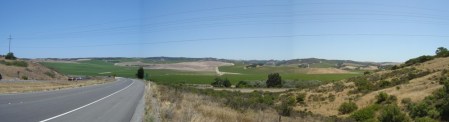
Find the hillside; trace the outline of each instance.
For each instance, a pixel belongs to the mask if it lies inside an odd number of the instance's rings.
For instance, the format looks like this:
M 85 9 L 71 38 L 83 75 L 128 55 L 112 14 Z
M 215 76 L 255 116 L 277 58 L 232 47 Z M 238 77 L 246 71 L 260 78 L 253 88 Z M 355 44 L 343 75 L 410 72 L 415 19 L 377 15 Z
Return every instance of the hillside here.
M 346 102 L 354 102 L 358 107 L 360 109 L 372 106 L 376 104 L 376 97 L 381 93 L 386 93 L 391 96 L 394 96 L 394 100 L 401 109 L 405 111 L 410 105 L 410 103 L 418 103 L 427 97 L 433 95 L 436 90 L 443 88 L 442 81 L 447 78 L 449 69 L 449 57 L 444 57 L 442 58 L 438 58 L 420 63 L 416 63 L 412 65 L 401 65 L 399 69 L 381 71 L 374 73 L 356 77 L 328 84 L 315 88 L 305 89 L 284 93 L 284 95 L 297 96 L 304 94 L 304 103 L 297 105 L 294 109 L 298 111 L 309 111 L 313 113 L 328 116 L 333 116 L 348 117 L 350 114 L 343 114 L 339 111 L 340 105 Z M 400 101 L 402 101 L 409 101 L 406 103 Z
M 37 80 L 49 80 L 66 79 L 66 77 L 53 70 L 41 65 L 38 63 L 32 61 L 20 60 L 6 60 L 2 58 L 1 60 L 0 58 L 0 72 L 3 78 L 3 80 L 20 79 Z

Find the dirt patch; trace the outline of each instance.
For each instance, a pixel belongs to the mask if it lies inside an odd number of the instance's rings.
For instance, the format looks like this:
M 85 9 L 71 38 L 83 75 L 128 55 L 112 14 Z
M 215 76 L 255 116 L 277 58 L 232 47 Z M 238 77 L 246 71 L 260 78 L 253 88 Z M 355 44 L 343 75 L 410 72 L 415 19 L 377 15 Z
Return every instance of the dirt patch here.
M 167 64 L 155 64 L 145 63 L 138 61 L 140 62 L 133 62 L 117 63 L 114 65 L 121 66 L 141 66 L 145 68 L 146 69 L 168 69 L 172 70 L 189 71 L 201 71 L 212 72 L 216 72 L 216 68 L 222 66 L 231 66 L 235 65 L 233 63 L 229 63 L 216 61 L 202 61 L 190 62 L 186 62 Z
M 308 68 L 306 72 L 306 74 L 344 74 L 353 73 L 345 70 L 344 70 L 333 68 Z
M 215 69 L 217 75 L 221 76 L 227 74 L 237 75 L 241 73 L 235 73 L 227 72 L 223 72 L 219 71 L 219 69 L 217 66 Z

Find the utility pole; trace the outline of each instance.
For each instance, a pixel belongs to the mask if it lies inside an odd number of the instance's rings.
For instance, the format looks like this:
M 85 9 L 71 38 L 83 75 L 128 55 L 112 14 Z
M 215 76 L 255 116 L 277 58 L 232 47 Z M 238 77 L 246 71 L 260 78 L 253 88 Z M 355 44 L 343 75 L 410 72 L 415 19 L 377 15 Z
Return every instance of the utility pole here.
M 12 39 L 11 35 L 10 33 L 8 40 L 9 38 L 9 49 L 8 53 L 12 52 L 10 51 L 11 47 L 11 41 L 13 38 Z

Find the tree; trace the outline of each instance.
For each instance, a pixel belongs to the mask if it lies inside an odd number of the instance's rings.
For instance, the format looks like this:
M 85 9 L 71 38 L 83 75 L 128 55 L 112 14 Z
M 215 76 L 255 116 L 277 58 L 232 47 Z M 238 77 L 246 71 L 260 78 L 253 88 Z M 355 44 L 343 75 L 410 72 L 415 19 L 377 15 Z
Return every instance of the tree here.
M 338 110 L 339 110 L 340 114 L 347 114 L 352 112 L 358 109 L 358 106 L 353 102 L 345 102 L 341 104 Z
M 439 47 L 436 51 L 435 54 L 436 52 L 436 57 L 448 57 L 449 55 L 449 50 L 448 49 L 443 47 Z
M 143 67 L 140 67 L 137 72 L 136 77 L 139 79 L 143 79 L 144 77 L 144 73 L 145 75 Z
M 280 73 L 272 73 L 268 75 L 268 80 L 266 82 L 267 87 L 281 87 L 282 85 L 282 80 L 280 75 L 278 74 Z
M 6 54 L 5 59 L 14 60 L 18 59 L 14 56 L 14 54 L 10 52 L 11 53 L 7 53 L 7 56 Z

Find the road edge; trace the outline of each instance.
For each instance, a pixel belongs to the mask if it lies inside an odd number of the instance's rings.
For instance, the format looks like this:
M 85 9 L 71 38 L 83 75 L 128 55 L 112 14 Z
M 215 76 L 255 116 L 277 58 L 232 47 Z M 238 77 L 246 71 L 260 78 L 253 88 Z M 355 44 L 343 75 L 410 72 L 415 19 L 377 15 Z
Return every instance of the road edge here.
M 142 96 L 137 105 L 132 118 L 131 118 L 130 122 L 143 122 L 143 119 L 145 115 L 145 109 L 144 111 L 145 107 L 145 94 L 146 88 L 144 88 L 144 90 L 142 94 Z M 145 81 L 140 81 L 140 80 L 137 82 L 143 82 Z

